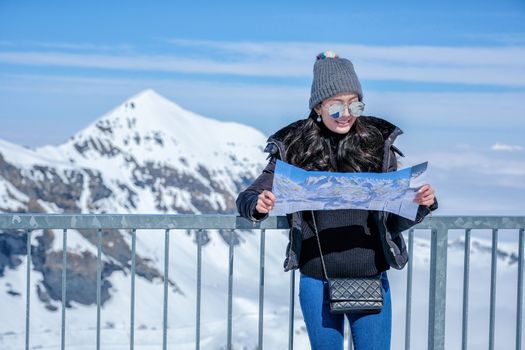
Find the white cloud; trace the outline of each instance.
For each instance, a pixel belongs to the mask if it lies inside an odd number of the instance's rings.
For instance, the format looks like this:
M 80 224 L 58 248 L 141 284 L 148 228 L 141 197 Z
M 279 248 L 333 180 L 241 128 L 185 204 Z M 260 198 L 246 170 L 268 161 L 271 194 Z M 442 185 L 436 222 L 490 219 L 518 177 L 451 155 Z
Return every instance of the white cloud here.
M 458 132 L 463 131 L 467 132 L 481 129 L 492 130 L 497 129 L 502 130 L 506 129 L 514 131 L 525 130 L 525 124 L 520 116 L 523 115 L 523 102 L 525 98 L 525 92 L 400 92 L 367 90 L 363 93 L 366 105 L 366 113 L 397 119 L 398 122 L 408 126 L 417 125 L 426 127 L 428 132 L 437 127 L 452 129 Z
M 139 78 L 70 76 L 20 75 L 0 75 L 0 91 L 21 94 L 59 94 L 63 96 L 84 95 L 90 98 L 94 96 L 116 96 L 118 101 L 146 88 L 152 88 L 159 91 L 174 101 L 200 113 L 217 118 L 230 118 L 247 123 L 267 133 L 288 122 L 304 117 L 308 112 L 309 83 L 302 86 L 291 86 L 283 84 L 271 84 L 219 81 L 137 77 Z M 525 130 L 525 125 L 519 116 L 522 115 L 525 92 L 464 92 L 460 93 L 442 92 L 388 92 L 365 90 L 366 113 L 386 118 L 404 129 L 412 128 L 419 132 L 431 133 L 442 132 L 461 134 L 466 132 L 475 133 L 481 130 L 503 130 L 511 134 Z M 488 141 L 493 143 L 505 136 L 494 131 L 494 135 L 499 137 Z M 440 135 L 434 138 L 442 143 L 444 136 Z M 473 142 L 463 138 L 455 141 Z M 428 142 L 432 142 L 433 136 L 429 136 Z
M 520 157 L 502 158 L 495 155 L 486 154 L 482 152 L 468 151 L 457 151 L 455 152 L 433 152 L 425 155 L 428 160 L 432 163 L 434 167 L 439 168 L 445 171 L 461 171 L 468 170 L 469 172 L 494 176 L 506 175 L 520 177 L 522 182 L 525 172 L 525 161 Z
M 518 32 L 512 33 L 506 32 L 508 33 L 486 33 L 466 34 L 461 36 L 467 39 L 490 41 L 500 44 L 509 45 L 525 45 L 525 38 L 523 33 Z
M 246 76 L 300 77 L 307 75 L 307 71 L 300 67 L 287 64 L 280 65 L 270 62 L 224 62 L 208 59 L 197 59 L 183 56 L 153 55 L 118 55 L 96 54 L 83 54 L 59 52 L 0 52 L 0 62 L 15 64 L 72 67 L 94 68 L 120 70 L 155 71 L 209 74 L 226 74 Z
M 458 47 L 409 45 L 395 46 L 360 45 L 354 44 L 328 43 L 270 42 L 233 42 L 175 39 L 167 41 L 178 46 L 203 48 L 204 47 L 224 53 L 229 52 L 239 58 L 246 57 L 274 57 L 279 60 L 294 61 L 303 60 L 309 62 L 313 61 L 319 52 L 330 48 L 341 56 L 353 59 L 360 59 L 381 62 L 389 62 L 423 64 L 428 65 L 429 63 L 440 64 L 467 65 L 490 65 L 511 64 L 525 68 L 525 47 L 518 46 L 484 47 Z
M 72 43 L 62 42 L 58 43 L 48 42 L 37 42 L 32 45 L 48 48 L 65 49 L 75 50 L 98 51 L 128 51 L 134 48 L 134 46 L 126 44 L 114 45 L 102 45 L 87 43 Z
M 517 145 L 510 145 L 498 143 L 495 144 L 490 148 L 495 151 L 523 151 L 524 149 L 524 147 Z
M 525 46 L 475 47 L 388 46 L 374 46 L 333 43 L 261 42 L 232 42 L 187 40 L 175 39 L 167 41 L 177 47 L 185 48 L 172 55 L 119 54 L 97 53 L 46 52 L 36 51 L 29 52 L 15 51 L 0 52 L 0 62 L 14 64 L 81 67 L 120 70 L 158 71 L 208 74 L 224 74 L 260 77 L 293 77 L 310 78 L 314 59 L 318 52 L 329 48 L 353 60 L 360 77 L 364 79 L 443 83 L 480 84 L 515 87 L 525 87 Z M 67 48 L 74 48 L 75 44 L 45 43 L 46 47 Z
M 56 49 L 71 50 L 91 51 L 96 52 L 98 51 L 103 52 L 110 51 L 115 52 L 119 51 L 124 52 L 128 52 L 136 47 L 132 45 L 126 44 L 118 44 L 110 45 L 96 44 L 85 42 L 81 43 L 61 42 L 49 42 L 27 41 L 19 41 L 15 44 L 14 42 L 0 40 L 0 46 L 7 46 L 20 48 L 21 47 L 27 48 L 28 47 L 39 47 Z

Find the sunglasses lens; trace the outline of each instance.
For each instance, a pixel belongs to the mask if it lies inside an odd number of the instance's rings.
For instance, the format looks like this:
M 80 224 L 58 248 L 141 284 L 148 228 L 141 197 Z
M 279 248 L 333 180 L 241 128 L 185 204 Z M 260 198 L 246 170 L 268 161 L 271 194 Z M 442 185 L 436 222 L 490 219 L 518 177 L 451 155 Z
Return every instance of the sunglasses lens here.
M 330 105 L 328 109 L 329 114 L 332 118 L 336 119 L 342 116 L 344 111 L 344 105 L 341 103 L 335 103 L 331 105 Z
M 349 108 L 350 114 L 355 117 L 357 117 L 361 116 L 364 110 L 364 103 L 357 101 L 350 103 Z

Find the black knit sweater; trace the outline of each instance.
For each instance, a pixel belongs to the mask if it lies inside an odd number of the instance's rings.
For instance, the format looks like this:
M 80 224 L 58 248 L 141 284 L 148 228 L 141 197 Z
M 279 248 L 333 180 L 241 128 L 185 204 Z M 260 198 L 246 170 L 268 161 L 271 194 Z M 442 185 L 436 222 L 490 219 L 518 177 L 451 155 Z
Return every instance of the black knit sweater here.
M 328 277 L 357 277 L 374 275 L 390 268 L 383 253 L 377 227 L 371 219 L 367 210 L 348 209 L 345 210 L 314 211 L 315 218 Z M 302 227 L 303 239 L 299 265 L 301 273 L 318 278 L 324 278 L 318 245 L 315 233 L 311 212 L 303 212 L 303 222 Z

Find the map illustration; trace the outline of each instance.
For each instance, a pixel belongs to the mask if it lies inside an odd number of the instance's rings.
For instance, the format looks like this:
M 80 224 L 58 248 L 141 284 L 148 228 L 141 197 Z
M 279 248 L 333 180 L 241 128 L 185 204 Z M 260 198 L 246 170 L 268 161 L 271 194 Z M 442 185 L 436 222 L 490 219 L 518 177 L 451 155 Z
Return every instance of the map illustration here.
M 283 215 L 294 212 L 308 210 L 359 209 L 386 211 L 405 217 L 411 220 L 415 220 L 419 205 L 414 200 L 417 190 L 426 183 L 427 162 L 397 171 L 385 173 L 344 173 L 317 171 L 307 171 L 284 162 L 277 160 L 274 175 L 272 191 L 277 199 L 272 211 L 272 215 Z

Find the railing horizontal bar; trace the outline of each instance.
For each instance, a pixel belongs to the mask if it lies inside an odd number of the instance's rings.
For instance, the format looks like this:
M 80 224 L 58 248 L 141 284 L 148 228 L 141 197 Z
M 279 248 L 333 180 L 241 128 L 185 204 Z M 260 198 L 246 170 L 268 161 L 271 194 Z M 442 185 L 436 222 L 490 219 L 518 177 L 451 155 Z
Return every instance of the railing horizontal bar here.
M 285 229 L 290 227 L 285 216 L 271 216 L 266 220 L 258 222 L 253 222 L 244 218 L 233 215 L 202 215 L 180 214 L 167 215 L 162 214 L 69 214 L 0 214 L 0 228 L 7 229 L 57 229 L 61 228 L 76 229 L 198 229 L 260 229 L 264 228 L 275 229 Z
M 285 216 L 270 216 L 265 221 L 253 222 L 244 218 L 233 215 L 218 215 L 210 214 L 202 215 L 180 214 L 167 215 L 163 214 L 0 214 L 0 229 L 97 229 L 101 228 L 106 229 L 284 229 L 289 228 L 289 223 Z M 412 228 L 417 229 L 424 229 L 435 228 L 440 230 L 447 229 L 491 229 L 495 227 L 499 229 L 519 229 L 525 226 L 525 216 L 433 216 L 432 224 L 425 220 Z
M 518 229 L 523 227 L 523 221 L 525 221 L 525 216 L 434 216 L 431 221 L 426 219 L 412 228 L 417 229 L 437 229 L 443 231 L 443 230 L 458 229 L 485 229 L 489 230 L 495 227 L 499 229 Z

